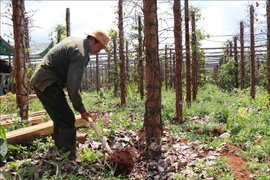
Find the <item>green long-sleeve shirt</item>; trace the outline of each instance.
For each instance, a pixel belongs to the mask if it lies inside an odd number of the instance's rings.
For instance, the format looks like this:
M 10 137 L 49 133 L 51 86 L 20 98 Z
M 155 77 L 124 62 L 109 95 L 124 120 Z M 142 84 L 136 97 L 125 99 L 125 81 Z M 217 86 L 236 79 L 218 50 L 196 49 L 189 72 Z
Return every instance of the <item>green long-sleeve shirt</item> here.
M 81 84 L 85 67 L 89 60 L 89 48 L 88 39 L 84 39 L 75 37 L 68 37 L 63 40 L 55 46 L 46 54 L 41 63 L 31 78 L 31 84 L 43 92 L 47 86 L 49 86 L 55 82 L 59 83 L 63 87 L 67 87 L 69 97 L 75 110 L 81 113 L 85 111 L 85 108 L 82 102 L 82 99 L 79 93 L 79 91 Z

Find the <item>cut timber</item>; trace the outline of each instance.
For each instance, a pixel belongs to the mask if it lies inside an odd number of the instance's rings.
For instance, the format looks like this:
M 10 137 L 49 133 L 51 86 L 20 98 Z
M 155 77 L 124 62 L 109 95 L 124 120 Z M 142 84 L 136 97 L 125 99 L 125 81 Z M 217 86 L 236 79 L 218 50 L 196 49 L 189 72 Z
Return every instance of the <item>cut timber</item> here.
M 29 95 L 28 96 L 28 100 L 35 99 L 37 99 L 37 95 L 35 94 L 31 94 Z M 10 97 L 8 96 L 3 95 L 1 96 L 0 97 L 0 101 L 4 99 L 10 99 Z
M 42 136 L 53 134 L 53 121 L 49 121 L 47 122 L 32 126 L 19 129 L 12 131 L 6 133 L 6 137 L 7 143 L 11 144 L 15 144 L 22 143 L 27 141 L 32 140 L 35 138 Z M 88 121 L 81 118 L 79 114 L 78 116 L 76 116 L 75 126 L 78 127 L 84 125 L 88 123 Z
M 29 117 L 28 121 L 32 124 L 30 125 L 36 125 L 41 123 L 43 118 L 45 117 L 42 115 L 40 116 Z M 13 125 L 19 124 L 19 121 L 13 120 L 7 120 L 5 121 L 0 121 L 0 124 L 5 128 L 7 128 Z
M 13 125 L 19 124 L 19 121 L 15 119 L 17 115 L 15 114 L 12 114 L 3 116 L 0 115 L 0 124 L 5 128 L 7 128 Z M 28 120 L 31 124 L 32 125 L 36 125 L 41 123 L 43 119 L 47 117 L 45 113 L 45 111 L 39 111 L 29 114 L 29 116 Z M 2 120 L 1 118 L 2 116 L 3 118 Z
M 12 119 L 17 117 L 17 114 L 15 113 L 13 114 L 0 114 L 0 121 L 7 120 L 12 120 Z M 45 115 L 46 111 L 45 113 L 45 110 L 40 110 L 42 111 L 38 111 L 29 113 L 29 117 L 33 117 L 43 115 Z
M 77 132 L 76 137 L 76 141 L 81 142 L 79 143 L 84 143 L 86 141 L 88 134 L 89 133 L 83 132 Z

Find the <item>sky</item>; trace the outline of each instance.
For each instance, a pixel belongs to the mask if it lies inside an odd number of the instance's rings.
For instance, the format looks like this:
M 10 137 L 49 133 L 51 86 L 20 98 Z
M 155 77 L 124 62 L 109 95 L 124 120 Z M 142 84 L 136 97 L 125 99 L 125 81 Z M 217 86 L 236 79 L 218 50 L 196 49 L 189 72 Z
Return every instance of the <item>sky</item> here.
M 37 10 L 34 14 L 32 18 L 34 21 L 34 28 L 32 28 L 30 36 L 32 42 L 41 43 L 50 42 L 49 33 L 52 32 L 57 24 L 65 25 L 66 8 L 70 8 L 71 36 L 85 37 L 84 32 L 86 31 L 91 32 L 96 29 L 102 29 L 107 32 L 112 28 L 113 29 L 117 30 L 117 25 L 112 22 L 116 20 L 117 0 L 107 0 L 95 1 L 91 0 L 85 1 L 43 1 L 45 0 L 37 1 L 30 0 L 25 2 L 26 11 Z M 241 20 L 246 20 L 248 16 L 247 5 L 250 4 L 255 4 L 255 1 L 209 1 L 199 0 L 201 1 L 190 0 L 189 5 L 200 8 L 203 19 L 198 26 L 202 27 L 207 33 L 213 36 L 220 35 L 234 35 L 239 34 L 239 24 Z M 230 37 L 222 37 L 213 37 L 203 42 L 203 46 L 210 47 L 215 47 L 226 41 Z M 6 41 L 8 38 L 5 34 L 14 31 L 5 24 L 8 20 L 2 16 L 1 19 L 1 35 Z M 1 2 L 1 13 L 4 13 L 5 2 Z M 172 12 L 172 7 L 167 6 L 168 10 Z M 265 1 L 258 1 L 262 6 Z M 181 0 L 182 5 L 185 3 Z

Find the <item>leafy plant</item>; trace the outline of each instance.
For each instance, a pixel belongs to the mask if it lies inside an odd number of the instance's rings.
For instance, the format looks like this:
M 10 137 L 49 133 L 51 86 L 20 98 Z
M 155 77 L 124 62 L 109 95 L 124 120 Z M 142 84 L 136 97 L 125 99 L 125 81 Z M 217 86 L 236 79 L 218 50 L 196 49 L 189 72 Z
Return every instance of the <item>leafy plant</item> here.
M 0 127 L 0 158 L 1 162 L 5 161 L 6 155 L 8 151 L 8 145 L 6 141 L 6 137 L 5 130 L 1 124 Z
M 98 160 L 99 158 L 103 156 L 104 155 L 100 153 L 100 152 L 92 150 L 89 148 L 83 148 L 81 152 L 81 159 L 84 161 L 94 162 Z
M 214 121 L 222 123 L 226 123 L 228 119 L 229 115 L 229 111 L 225 108 L 227 107 L 222 107 L 224 108 L 219 108 L 211 114 L 212 117 Z
M 217 83 L 219 87 L 220 87 L 225 90 L 230 91 L 234 88 L 235 88 L 235 77 L 234 75 L 236 71 L 235 63 L 234 59 L 229 59 L 227 63 L 222 65 L 221 66 L 219 70 L 219 74 Z

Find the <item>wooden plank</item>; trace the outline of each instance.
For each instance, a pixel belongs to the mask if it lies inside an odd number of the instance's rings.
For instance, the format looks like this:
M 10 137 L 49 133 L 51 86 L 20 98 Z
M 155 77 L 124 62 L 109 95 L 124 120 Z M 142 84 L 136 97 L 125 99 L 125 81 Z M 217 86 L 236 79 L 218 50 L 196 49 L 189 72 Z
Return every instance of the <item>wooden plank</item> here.
M 83 132 L 77 132 L 76 137 L 76 141 L 81 142 L 79 143 L 84 143 L 86 141 L 88 134 L 89 133 Z
M 29 117 L 28 121 L 32 124 L 30 125 L 36 125 L 41 123 L 44 116 L 45 115 L 41 115 L 39 116 Z M 0 124 L 5 128 L 7 128 L 13 125 L 19 124 L 19 121 L 13 120 L 7 120 L 5 121 L 0 121 Z
M 28 100 L 37 99 L 37 95 L 35 94 L 32 94 L 28 95 Z M 1 95 L 0 97 L 0 101 L 3 99 L 10 99 L 10 97 L 5 95 Z
M 11 120 L 17 117 L 17 114 L 15 113 L 13 114 L 0 114 L 0 121 Z M 29 113 L 29 118 L 32 117 L 38 116 L 45 115 L 45 110 L 40 110 L 42 111 L 38 111 Z
M 22 143 L 27 141 L 32 140 L 41 136 L 45 136 L 48 135 L 53 134 L 53 121 L 49 121 L 47 122 L 32 126 L 19 129 L 12 131 L 6 133 L 6 139 L 9 144 L 15 144 Z M 88 123 L 88 121 L 81 118 L 81 115 L 77 115 L 76 117 L 75 126 L 78 127 L 84 125 Z

